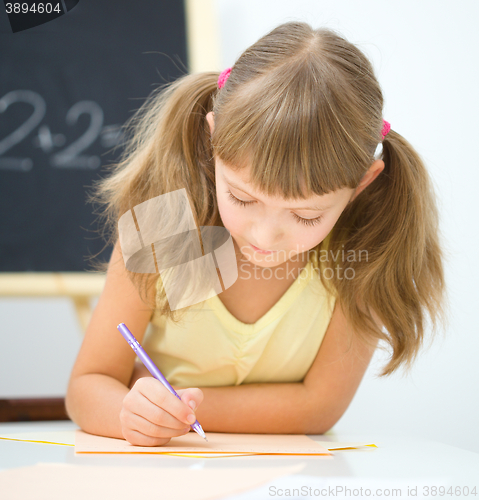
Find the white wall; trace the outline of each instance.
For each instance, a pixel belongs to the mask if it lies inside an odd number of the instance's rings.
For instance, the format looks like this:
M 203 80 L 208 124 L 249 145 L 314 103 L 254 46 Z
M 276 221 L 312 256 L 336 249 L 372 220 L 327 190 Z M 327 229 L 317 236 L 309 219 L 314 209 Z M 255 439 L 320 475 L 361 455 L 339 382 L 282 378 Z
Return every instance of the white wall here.
M 478 245 L 476 192 L 479 181 L 479 166 L 473 150 L 479 136 L 478 82 L 479 38 L 477 27 L 479 4 L 472 0 L 452 2 L 430 0 L 391 2 L 346 0 L 334 2 L 321 0 L 215 0 L 219 13 L 223 69 L 232 65 L 241 51 L 279 23 L 294 19 L 304 20 L 316 27 L 325 25 L 336 29 L 362 49 L 372 60 L 385 95 L 385 119 L 415 146 L 426 162 L 437 191 L 444 242 L 449 255 L 446 268 L 450 302 L 450 323 L 443 341 L 438 339 L 429 350 L 422 352 L 410 376 L 405 379 L 400 373 L 386 379 L 376 379 L 379 369 L 385 362 L 384 356 L 378 351 L 351 405 L 334 429 L 361 432 L 368 438 L 379 432 L 405 432 L 479 452 L 479 434 L 476 425 L 479 420 L 479 363 L 475 360 L 479 347 L 479 329 L 474 318 L 479 296 L 476 290 L 479 274 L 474 262 Z M 65 392 L 69 373 L 81 341 L 81 334 L 72 305 L 65 299 L 48 300 L 0 299 L 0 334 L 4 344 L 0 352 L 0 397 L 62 396 Z
M 219 12 L 223 68 L 230 67 L 244 49 L 277 25 L 290 20 L 306 21 L 314 27 L 325 26 L 335 29 L 361 48 L 372 61 L 385 96 L 384 118 L 416 148 L 427 164 L 438 196 L 444 244 L 447 252 L 446 275 L 450 299 L 449 325 L 443 339 L 437 338 L 431 348 L 422 352 L 408 377 L 401 373 L 380 380 L 377 376 L 386 359 L 383 353 L 377 352 L 353 401 L 334 429 L 345 431 L 354 430 L 370 437 L 376 432 L 405 432 L 479 452 L 479 390 L 479 364 L 476 359 L 479 351 L 479 329 L 477 322 L 479 273 L 475 263 L 479 241 L 477 191 L 479 183 L 479 162 L 474 151 L 479 135 L 478 81 L 479 37 L 477 26 L 479 18 L 479 3 L 469 0 L 455 2 L 432 0 L 385 2 L 377 0 L 295 0 L 216 0 Z
M 61 397 L 65 395 L 70 372 L 82 340 L 82 334 L 72 302 L 66 298 L 8 298 L 0 300 L 0 337 L 2 341 L 0 352 L 0 398 Z

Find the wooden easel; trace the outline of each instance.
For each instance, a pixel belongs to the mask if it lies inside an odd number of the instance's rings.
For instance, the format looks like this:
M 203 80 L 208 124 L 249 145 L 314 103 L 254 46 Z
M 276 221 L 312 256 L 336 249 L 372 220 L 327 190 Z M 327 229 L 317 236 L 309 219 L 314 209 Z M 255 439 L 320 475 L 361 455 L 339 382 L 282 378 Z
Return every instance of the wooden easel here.
M 95 273 L 78 273 L 0 273 L 0 297 L 68 297 L 73 301 L 79 323 L 83 332 L 85 332 L 91 316 L 91 299 L 100 295 L 105 282 L 105 274 Z

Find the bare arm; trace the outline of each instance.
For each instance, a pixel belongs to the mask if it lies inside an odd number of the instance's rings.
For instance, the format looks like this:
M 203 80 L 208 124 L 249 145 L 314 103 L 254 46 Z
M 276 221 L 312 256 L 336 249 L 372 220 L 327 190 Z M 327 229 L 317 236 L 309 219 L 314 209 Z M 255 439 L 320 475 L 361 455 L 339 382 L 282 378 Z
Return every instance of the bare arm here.
M 87 432 L 114 437 L 122 437 L 119 416 L 123 399 L 129 391 L 128 386 L 134 366 L 134 355 L 115 327 L 121 322 L 126 322 L 141 337 L 145 330 L 152 313 L 143 302 L 127 276 L 117 244 L 114 249 L 111 257 L 104 289 L 94 311 L 70 377 L 66 398 L 66 408 L 71 419 Z

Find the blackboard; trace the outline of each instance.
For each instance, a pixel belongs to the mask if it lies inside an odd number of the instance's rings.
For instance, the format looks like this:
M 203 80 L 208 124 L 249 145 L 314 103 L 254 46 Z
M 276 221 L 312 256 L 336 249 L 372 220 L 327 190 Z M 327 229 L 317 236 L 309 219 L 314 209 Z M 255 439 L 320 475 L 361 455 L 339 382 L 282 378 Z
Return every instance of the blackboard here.
M 105 167 L 120 156 L 122 136 L 120 127 L 143 103 L 154 88 L 174 80 L 187 72 L 185 8 L 182 1 L 163 2 L 156 0 L 129 1 L 107 0 L 81 0 L 71 11 L 47 23 L 13 34 L 5 12 L 0 5 L 0 272 L 76 272 L 90 270 L 89 256 L 98 254 L 98 259 L 107 261 L 111 252 L 98 232 L 97 219 L 92 205 L 86 203 L 87 193 L 95 180 L 105 176 Z

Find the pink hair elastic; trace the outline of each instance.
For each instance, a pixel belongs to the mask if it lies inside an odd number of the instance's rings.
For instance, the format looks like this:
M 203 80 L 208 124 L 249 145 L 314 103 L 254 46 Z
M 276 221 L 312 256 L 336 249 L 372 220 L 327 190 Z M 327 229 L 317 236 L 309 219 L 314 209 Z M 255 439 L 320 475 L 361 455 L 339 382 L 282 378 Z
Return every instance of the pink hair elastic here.
M 231 72 L 232 68 L 231 67 L 222 71 L 219 76 L 218 81 L 218 88 L 221 89 L 225 84 Z
M 390 123 L 385 120 L 383 120 L 382 137 L 382 141 L 391 129 L 391 127 Z
M 225 84 L 231 72 L 232 68 L 231 67 L 222 71 L 219 76 L 217 84 L 219 89 L 221 89 Z M 390 123 L 385 120 L 383 120 L 382 137 L 382 141 L 391 129 L 391 127 Z

